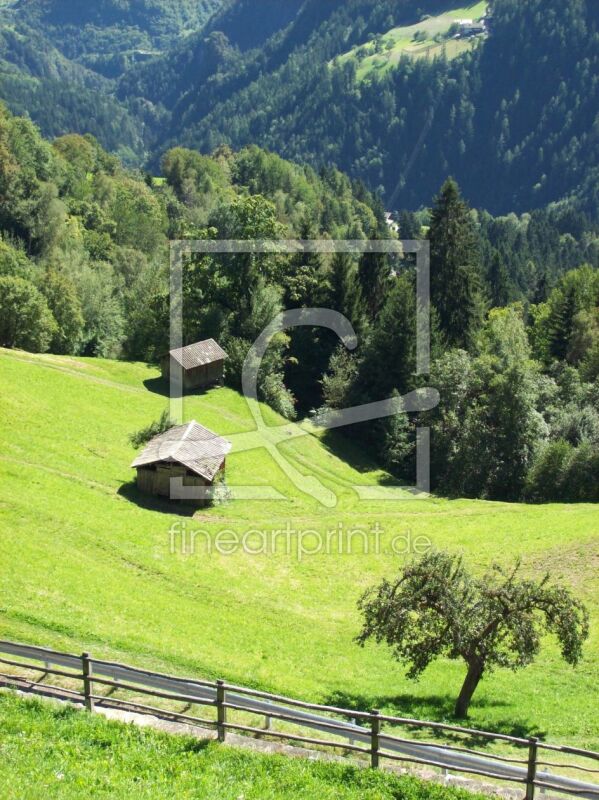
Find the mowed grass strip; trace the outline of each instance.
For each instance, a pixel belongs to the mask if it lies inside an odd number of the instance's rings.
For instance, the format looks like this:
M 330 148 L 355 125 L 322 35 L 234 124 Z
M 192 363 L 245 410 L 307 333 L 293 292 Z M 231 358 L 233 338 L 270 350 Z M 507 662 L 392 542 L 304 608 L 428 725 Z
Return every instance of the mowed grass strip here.
M 317 478 L 339 498 L 336 507 L 326 508 L 295 486 L 264 447 L 230 454 L 227 479 L 233 485 L 271 484 L 286 498 L 282 501 L 238 501 L 199 512 L 193 520 L 167 503 L 147 501 L 135 492 L 130 464 L 134 454 L 127 435 L 157 418 L 166 405 L 154 368 L 141 364 L 0 352 L 0 636 L 105 657 L 182 674 L 225 679 L 297 697 L 426 718 L 448 719 L 464 674 L 461 663 L 442 661 L 433 664 L 418 683 L 409 682 L 384 647 L 357 648 L 353 640 L 361 625 L 355 603 L 366 587 L 393 573 L 406 561 L 405 545 L 416 541 L 463 553 L 476 570 L 484 570 L 494 559 L 508 566 L 521 556 L 525 570 L 538 575 L 548 569 L 576 589 L 592 611 L 592 632 L 583 662 L 574 670 L 563 663 L 550 640 L 536 664 L 517 674 L 502 670 L 485 677 L 472 706 L 471 725 L 514 733 L 529 733 L 599 749 L 599 706 L 595 684 L 599 665 L 598 607 L 599 509 L 591 505 L 536 506 L 443 499 L 361 502 L 353 486 L 386 482 L 387 478 L 356 450 L 336 438 L 311 435 L 287 441 L 279 449 L 297 470 Z M 244 398 L 229 389 L 218 389 L 186 399 L 185 415 L 226 436 L 257 434 Z M 329 531 L 370 531 L 379 526 L 380 549 L 354 536 L 352 553 L 323 550 L 312 556 L 301 551 L 313 549 L 312 530 L 325 539 Z M 213 547 L 222 531 L 232 531 L 249 546 L 226 556 Z M 274 552 L 260 552 L 265 536 L 290 527 L 290 548 L 279 545 Z M 195 553 L 185 555 L 170 531 L 197 532 Z M 270 410 L 262 409 L 269 425 L 281 422 Z

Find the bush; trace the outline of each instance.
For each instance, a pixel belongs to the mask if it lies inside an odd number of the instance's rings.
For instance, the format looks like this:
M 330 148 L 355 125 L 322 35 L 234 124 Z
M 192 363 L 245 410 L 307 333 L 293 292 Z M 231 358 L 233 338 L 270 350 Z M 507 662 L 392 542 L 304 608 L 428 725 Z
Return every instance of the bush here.
M 563 439 L 546 445 L 539 454 L 529 473 L 525 493 L 526 499 L 536 502 L 599 502 L 599 453 L 595 447 L 586 441 L 576 448 Z
M 3 276 L 0 280 L 0 346 L 21 348 L 33 352 L 46 352 L 57 330 L 57 324 L 43 296 L 31 282 L 19 277 Z
M 168 410 L 164 410 L 161 415 L 160 418 L 144 428 L 130 435 L 129 440 L 134 447 L 138 448 L 148 443 L 154 437 L 174 427 L 175 422 L 171 420 Z
M 277 374 L 269 374 L 264 378 L 259 387 L 259 394 L 262 400 L 277 412 L 287 419 L 292 420 L 296 419 L 295 402 L 293 396 L 285 386 L 281 376 Z

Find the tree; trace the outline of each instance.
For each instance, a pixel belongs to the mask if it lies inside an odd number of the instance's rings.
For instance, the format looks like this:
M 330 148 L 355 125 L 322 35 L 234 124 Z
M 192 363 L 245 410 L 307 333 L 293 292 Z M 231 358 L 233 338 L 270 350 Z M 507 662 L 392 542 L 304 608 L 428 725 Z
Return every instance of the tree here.
M 574 322 L 577 312 L 577 308 L 575 288 L 570 285 L 564 295 L 554 300 L 551 309 L 551 315 L 549 319 L 550 333 L 550 353 L 556 359 L 565 360 L 569 350 L 570 338 L 573 332 Z
M 465 661 L 467 673 L 455 707 L 456 717 L 467 717 L 471 700 L 483 676 L 497 667 L 506 667 L 515 671 L 533 662 L 539 652 L 543 635 L 548 631 L 557 637 L 563 659 L 574 667 L 581 658 L 583 645 L 589 634 L 589 616 L 585 607 L 566 587 L 551 581 L 549 574 L 540 579 L 520 577 L 520 563 L 508 572 L 495 564 L 485 576 L 477 577 L 469 573 L 459 556 L 433 551 L 406 566 L 394 581 L 383 580 L 381 584 L 370 589 L 359 600 L 358 607 L 364 618 L 364 625 L 356 641 L 362 646 L 370 639 L 388 644 L 398 661 L 407 665 L 407 677 L 417 679 L 433 660 L 442 657 Z
M 51 269 L 46 272 L 43 290 L 49 307 L 57 323 L 57 329 L 51 343 L 51 351 L 58 354 L 75 354 L 83 334 L 84 321 L 81 306 L 74 284 L 65 274 Z
M 12 348 L 16 347 L 35 352 L 46 352 L 57 330 L 56 322 L 43 296 L 33 284 L 23 278 L 8 276 L 0 277 L 0 346 Z
M 333 257 L 329 282 L 330 286 L 327 301 L 331 309 L 338 311 L 348 318 L 359 338 L 364 326 L 364 308 L 362 294 L 358 277 L 358 272 L 350 255 L 342 253 L 336 253 Z
M 489 270 L 488 280 L 492 305 L 495 308 L 507 306 L 510 300 L 511 291 L 509 275 L 501 256 L 499 252 L 496 251 L 493 256 Z
M 416 302 L 413 275 L 404 272 L 396 281 L 381 311 L 373 324 L 371 333 L 355 383 L 356 396 L 353 400 L 362 402 L 386 399 L 396 389 L 401 395 L 412 388 L 416 359 Z
M 431 251 L 431 300 L 438 313 L 440 329 L 450 346 L 469 348 L 482 322 L 484 308 L 479 270 L 477 237 L 470 210 L 461 197 L 457 183 L 450 178 L 443 186 L 433 208 L 429 235 Z
M 581 354 L 578 350 L 581 316 L 581 311 L 593 315 L 599 303 L 599 273 L 587 265 L 566 273 L 552 292 L 548 301 L 549 312 L 546 324 L 549 352 L 552 357 L 559 360 L 569 360 L 575 364 Z
M 149 254 L 156 251 L 163 242 L 166 224 L 163 212 L 158 201 L 151 191 L 144 183 L 127 178 L 120 178 L 114 185 L 110 205 L 110 214 L 116 225 L 115 240 L 118 244 L 133 247 Z
M 364 253 L 360 261 L 358 273 L 360 286 L 370 320 L 375 319 L 383 305 L 387 295 L 393 286 L 391 268 L 387 254 L 383 253 Z

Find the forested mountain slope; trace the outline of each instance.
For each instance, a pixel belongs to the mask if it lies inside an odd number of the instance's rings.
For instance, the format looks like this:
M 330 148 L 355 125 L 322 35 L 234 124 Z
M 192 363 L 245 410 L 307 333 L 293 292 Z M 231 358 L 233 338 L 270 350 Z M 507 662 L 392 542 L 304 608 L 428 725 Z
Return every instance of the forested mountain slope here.
M 112 95 L 110 83 L 100 75 L 68 59 L 39 32 L 22 23 L 0 26 L 0 97 L 16 114 L 26 114 L 40 124 L 47 136 L 53 137 L 75 130 L 90 133 L 98 137 L 107 148 L 117 153 L 126 161 L 139 161 L 144 157 L 145 145 L 139 118 Z
M 99 0 L 85 4 L 77 0 L 18 0 L 14 5 L 14 16 L 39 31 L 43 31 L 49 40 L 69 58 L 108 73 L 124 68 L 127 57 L 168 48 L 181 35 L 200 28 L 222 4 L 225 0 Z
M 142 163 L 153 140 L 152 130 L 160 130 L 161 122 L 147 102 L 122 102 L 116 98 L 114 80 L 134 65 L 156 57 L 173 45 L 180 38 L 200 28 L 225 0 L 102 0 L 92 3 L 82 3 L 75 0 L 13 0 L 0 3 L 0 97 L 17 113 L 28 113 L 42 128 L 47 136 L 56 136 L 73 131 L 93 134 L 109 149 L 128 162 Z
M 413 57 L 414 48 L 402 47 L 384 69 L 364 69 L 364 48 L 393 47 L 399 31 L 410 30 L 424 45 L 436 26 L 429 20 L 468 14 L 478 19 L 486 4 L 451 0 L 359 0 L 262 2 L 259 9 L 248 0 L 206 0 L 202 3 L 149 0 L 134 4 L 108 0 L 81 8 L 66 0 L 21 0 L 2 12 L 0 93 L 16 111 L 28 109 L 46 134 L 92 130 L 106 147 L 142 161 L 147 155 L 155 167 L 166 148 L 180 143 L 209 152 L 224 142 L 236 148 L 252 142 L 318 168 L 331 163 L 383 193 L 388 207 L 416 207 L 425 204 L 448 174 L 456 176 L 470 202 L 495 212 L 525 211 L 567 198 L 579 210 L 596 216 L 599 204 L 596 188 L 599 165 L 599 83 L 599 6 L 591 0 L 490 0 L 489 36 L 478 36 L 461 54 L 445 30 L 446 43 L 429 48 L 435 57 Z M 90 75 L 112 78 L 90 89 Z
M 441 179 L 451 172 L 460 180 L 470 201 L 495 211 L 520 210 L 541 206 L 575 190 L 589 171 L 599 163 L 597 115 L 599 87 L 595 79 L 599 66 L 599 7 L 588 0 L 494 0 L 492 34 L 473 52 L 452 61 L 402 59 L 397 68 L 359 82 L 356 61 L 345 59 L 327 67 L 323 63 L 374 33 L 385 31 L 397 22 L 399 13 L 383 15 L 384 2 L 355 2 L 347 3 L 316 30 L 308 43 L 292 50 L 285 61 L 278 53 L 256 78 L 224 100 L 211 104 L 210 86 L 191 87 L 185 96 L 183 113 L 177 113 L 171 136 L 207 150 L 224 140 L 235 146 L 253 140 L 293 158 L 320 164 L 331 160 L 372 187 L 381 187 L 391 204 L 414 206 L 424 203 Z

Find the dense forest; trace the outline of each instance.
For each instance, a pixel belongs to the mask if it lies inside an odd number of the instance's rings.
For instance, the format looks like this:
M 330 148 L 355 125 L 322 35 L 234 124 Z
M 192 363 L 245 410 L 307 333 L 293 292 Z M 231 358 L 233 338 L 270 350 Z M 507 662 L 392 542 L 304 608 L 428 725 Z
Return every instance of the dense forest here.
M 586 0 L 494 0 L 492 34 L 474 52 L 452 61 L 440 57 L 431 61 L 404 58 L 396 69 L 358 81 L 356 61 L 334 61 L 334 56 L 364 38 L 397 23 L 402 4 L 378 2 L 371 5 L 353 0 L 317 28 L 306 44 L 298 44 L 281 65 L 279 41 L 268 43 L 273 49 L 270 65 L 256 64 L 254 80 L 223 99 L 222 85 L 227 86 L 227 78 L 219 75 L 217 100 L 212 106 L 212 80 L 182 95 L 172 131 L 176 140 L 209 149 L 224 141 L 235 147 L 252 140 L 289 158 L 306 160 L 315 165 L 331 161 L 372 188 L 380 187 L 389 204 L 416 207 L 426 203 L 444 175 L 456 174 L 470 202 L 496 212 L 528 210 L 577 192 L 589 170 L 598 168 L 597 111 L 599 101 L 596 77 L 599 66 L 599 6 Z M 597 214 L 596 189 L 580 197 L 587 211 Z M 246 57 L 236 70 L 247 70 L 251 65 Z M 282 40 L 288 48 L 292 30 Z
M 170 149 L 162 160 L 162 179 L 126 169 L 90 136 L 66 135 L 48 143 L 31 122 L 0 110 L 0 345 L 34 351 L 154 360 L 168 347 L 168 240 L 174 238 L 377 238 L 394 236 L 385 219 L 384 205 L 362 185 L 332 167 L 316 172 L 251 145 L 236 152 L 223 145 L 210 156 L 182 148 Z M 599 500 L 599 304 L 598 237 L 568 207 L 498 218 L 468 208 L 454 180 L 447 180 L 429 210 L 398 214 L 400 236 L 431 239 L 433 360 L 428 383 L 441 391 L 441 403 L 436 410 L 410 419 L 403 415 L 345 430 L 395 475 L 412 482 L 416 425 L 430 425 L 433 430 L 433 481 L 438 492 L 505 499 Z M 229 353 L 227 382 L 239 387 L 242 364 L 253 340 L 282 308 L 322 306 L 340 311 L 351 321 L 359 337 L 358 349 L 348 353 L 327 330 L 304 328 L 275 338 L 259 375 L 259 396 L 290 419 L 327 407 L 338 408 L 406 393 L 424 381 L 415 377 L 415 271 L 410 259 L 368 254 L 357 260 L 347 255 L 192 256 L 184 265 L 184 341 L 215 336 Z
M 157 54 L 173 45 L 180 36 L 200 28 L 223 4 L 223 0 L 98 0 L 93 3 L 82 3 L 77 0 L 19 0 L 14 5 L 14 17 L 34 30 L 43 31 L 51 43 L 63 52 L 66 57 L 111 77 L 118 75 L 143 55 Z
M 116 151 L 129 163 L 149 163 L 156 170 L 166 149 L 180 144 L 209 153 L 224 143 L 235 149 L 254 143 L 316 169 L 332 164 L 381 194 L 389 208 L 424 207 L 447 175 L 453 173 L 470 203 L 496 214 L 523 213 L 559 201 L 596 219 L 598 215 L 599 142 L 598 109 L 599 7 L 590 0 L 491 0 L 491 34 L 459 57 L 401 58 L 395 68 L 360 77 L 358 59 L 343 56 L 353 49 L 385 35 L 394 26 L 414 23 L 455 6 L 448 0 L 295 0 L 283 4 L 268 0 L 259 15 L 250 0 L 206 0 L 202 3 L 145 0 L 144 4 L 106 0 L 84 10 L 85 37 L 73 23 L 84 12 L 67 0 L 22 0 L 2 12 L 5 23 L 0 30 L 0 93 L 14 111 L 28 111 L 49 137 L 68 132 L 93 133 L 108 150 Z

